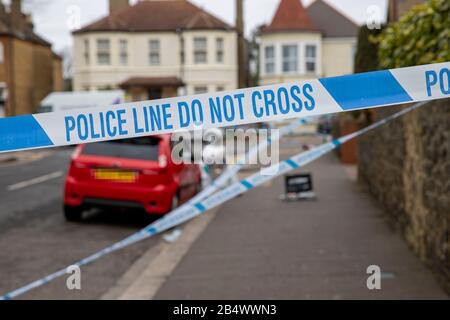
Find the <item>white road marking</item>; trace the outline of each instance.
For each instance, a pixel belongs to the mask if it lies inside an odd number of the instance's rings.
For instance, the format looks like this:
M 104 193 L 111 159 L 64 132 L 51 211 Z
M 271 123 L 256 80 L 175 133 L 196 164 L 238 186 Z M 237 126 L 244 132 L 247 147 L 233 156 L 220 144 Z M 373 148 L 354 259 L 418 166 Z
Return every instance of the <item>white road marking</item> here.
M 178 265 L 196 240 L 203 232 L 216 215 L 218 208 L 211 210 L 207 213 L 189 222 L 183 227 L 183 231 L 176 242 L 170 243 L 163 241 L 158 243 L 147 251 L 141 258 L 137 260 L 119 280 L 116 285 L 101 297 L 102 300 L 149 300 L 153 299 L 161 287 Z
M 173 243 L 177 241 L 178 238 L 182 235 L 182 231 L 178 228 L 175 229 L 170 231 L 163 234 L 162 237 L 165 241 L 169 243 Z
M 52 173 L 21 182 L 8 186 L 7 189 L 9 191 L 14 191 L 34 185 L 48 181 L 54 179 L 61 177 L 64 173 L 62 171 L 58 171 Z

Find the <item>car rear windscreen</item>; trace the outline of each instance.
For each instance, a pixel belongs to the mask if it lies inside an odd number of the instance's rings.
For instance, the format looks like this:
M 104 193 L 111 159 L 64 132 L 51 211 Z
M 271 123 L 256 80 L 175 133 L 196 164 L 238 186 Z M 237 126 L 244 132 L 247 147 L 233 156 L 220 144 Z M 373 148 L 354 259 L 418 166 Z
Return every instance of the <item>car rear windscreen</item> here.
M 153 137 L 143 137 L 139 138 L 127 139 L 103 142 L 88 144 L 86 144 L 81 154 L 88 155 L 111 157 L 116 157 L 121 158 L 154 161 L 158 161 L 159 151 L 158 147 L 160 139 Z

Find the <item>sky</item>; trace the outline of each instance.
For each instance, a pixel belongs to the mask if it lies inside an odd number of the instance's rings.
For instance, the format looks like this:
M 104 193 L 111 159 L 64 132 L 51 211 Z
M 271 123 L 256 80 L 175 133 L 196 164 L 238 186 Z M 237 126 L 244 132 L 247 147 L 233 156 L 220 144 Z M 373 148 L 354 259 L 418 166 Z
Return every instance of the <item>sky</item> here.
M 55 51 L 59 53 L 70 48 L 72 44 L 71 31 L 104 16 L 108 14 L 108 0 L 23 0 L 24 11 L 28 13 L 32 13 L 35 26 L 35 31 L 44 38 L 52 43 Z M 246 32 L 248 36 L 259 25 L 270 22 L 280 0 L 244 0 L 245 8 Z M 387 0 L 326 0 L 355 21 L 360 24 L 364 24 L 370 14 L 366 11 L 372 6 L 377 6 L 383 16 L 386 11 L 386 4 Z M 231 24 L 234 24 L 234 6 L 235 0 L 190 0 L 193 2 Z M 306 6 L 314 0 L 303 0 L 303 4 Z M 6 4 L 9 1 L 3 0 Z M 131 0 L 133 4 L 136 0 Z

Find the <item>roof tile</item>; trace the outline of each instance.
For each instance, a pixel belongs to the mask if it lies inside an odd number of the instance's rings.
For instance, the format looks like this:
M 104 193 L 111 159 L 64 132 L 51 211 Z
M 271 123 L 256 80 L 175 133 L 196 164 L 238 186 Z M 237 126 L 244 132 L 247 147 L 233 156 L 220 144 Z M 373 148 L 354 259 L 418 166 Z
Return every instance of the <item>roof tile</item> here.
M 186 0 L 147 0 L 141 1 L 134 5 L 109 15 L 97 21 L 74 32 L 75 33 L 99 31 L 149 32 L 154 31 L 174 31 L 178 29 L 186 29 L 190 30 L 199 29 L 222 29 L 227 30 L 233 28 L 223 21 Z
M 284 31 L 309 31 L 318 32 L 319 30 L 303 6 L 300 0 L 281 0 L 277 10 L 271 22 L 268 26 L 263 27 L 261 31 L 263 33 L 277 32 Z

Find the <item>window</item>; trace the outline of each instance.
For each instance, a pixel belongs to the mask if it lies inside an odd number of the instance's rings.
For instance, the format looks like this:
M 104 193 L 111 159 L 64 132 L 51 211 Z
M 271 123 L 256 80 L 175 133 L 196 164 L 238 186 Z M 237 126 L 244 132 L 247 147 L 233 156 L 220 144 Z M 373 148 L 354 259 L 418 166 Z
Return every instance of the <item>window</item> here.
M 119 55 L 120 65 L 126 66 L 128 63 L 128 41 L 126 40 L 120 40 L 119 43 Z
M 225 87 L 223 86 L 217 86 L 216 89 L 217 92 L 225 91 Z
M 217 38 L 216 41 L 216 62 L 219 63 L 223 63 L 224 61 L 224 39 L 222 38 Z
M 0 42 L 0 63 L 1 65 L 4 61 L 4 47 L 2 42 Z
M 152 65 L 159 65 L 160 63 L 160 41 L 158 40 L 150 40 L 149 43 L 149 64 Z
M 198 86 L 194 87 L 194 94 L 200 94 L 207 93 L 208 91 L 208 90 L 207 86 Z
M 89 65 L 90 61 L 90 53 L 89 55 L 90 48 L 89 43 L 89 39 L 84 39 L 84 63 L 87 65 Z
M 180 50 L 180 54 L 181 64 L 185 64 L 185 44 L 184 39 L 182 36 L 180 39 L 180 46 L 181 46 Z
M 136 138 L 118 140 L 103 142 L 87 144 L 84 148 L 82 152 L 84 155 L 88 155 L 120 158 L 153 161 L 158 161 L 160 139 L 156 137 L 142 137 Z
M 110 63 L 110 41 L 107 39 L 98 39 L 97 42 L 97 56 L 98 64 L 103 65 L 109 65 Z
M 265 73 L 267 74 L 271 74 L 275 73 L 275 50 L 274 46 L 266 46 L 265 49 L 264 54 L 265 52 Z
M 297 45 L 285 45 L 282 47 L 283 61 L 283 72 L 296 72 L 298 69 L 298 54 Z
M 317 50 L 315 45 L 307 45 L 305 49 L 306 49 L 305 54 L 306 72 L 311 73 L 317 72 L 316 71 L 316 64 Z
M 205 38 L 194 38 L 194 62 L 195 64 L 199 64 L 206 63 L 207 61 L 207 39 Z
M 109 91 L 114 89 L 115 88 L 111 85 L 101 85 L 97 87 L 96 91 Z

